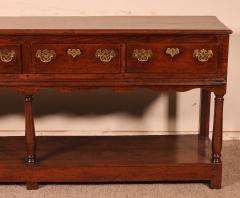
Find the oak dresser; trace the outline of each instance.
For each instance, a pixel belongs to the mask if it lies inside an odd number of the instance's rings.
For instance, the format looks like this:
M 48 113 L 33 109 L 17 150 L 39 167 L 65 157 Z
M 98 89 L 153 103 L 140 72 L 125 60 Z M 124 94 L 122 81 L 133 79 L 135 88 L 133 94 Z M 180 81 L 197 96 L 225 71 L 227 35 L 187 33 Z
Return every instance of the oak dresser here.
M 26 132 L 25 137 L 0 137 L 0 182 L 26 182 L 28 189 L 38 189 L 38 182 L 132 182 L 183 181 L 210 181 L 210 188 L 221 188 L 222 168 L 221 156 L 223 111 L 223 98 L 226 92 L 227 76 L 228 47 L 230 30 L 226 27 L 215 17 L 155 17 L 6 17 L 0 18 L 0 87 L 14 90 L 24 95 L 25 108 Z M 55 89 L 59 91 L 81 91 L 98 88 L 107 88 L 119 91 L 127 91 L 139 88 L 147 88 L 157 91 L 170 91 L 183 92 L 197 88 L 201 89 L 200 127 L 198 135 L 135 136 L 69 137 L 36 137 L 35 133 L 32 106 L 32 98 L 35 93 L 45 89 Z M 209 138 L 209 126 L 211 93 L 215 95 L 214 122 L 212 142 Z

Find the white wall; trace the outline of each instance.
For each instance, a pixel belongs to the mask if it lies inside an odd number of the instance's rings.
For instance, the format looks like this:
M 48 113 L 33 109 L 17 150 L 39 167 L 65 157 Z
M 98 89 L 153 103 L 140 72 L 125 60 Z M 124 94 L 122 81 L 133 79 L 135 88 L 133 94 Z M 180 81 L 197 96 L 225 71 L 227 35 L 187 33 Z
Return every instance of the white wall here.
M 168 115 L 168 95 L 144 90 L 140 90 L 133 93 L 128 93 L 120 95 L 105 90 L 95 92 L 64 94 L 48 91 L 38 94 L 35 98 L 36 130 L 53 131 L 108 131 L 132 131 L 136 130 L 147 131 L 172 131 L 176 130 L 185 131 L 196 131 L 198 128 L 198 122 L 199 90 L 195 90 L 185 93 L 176 94 L 176 118 Z M 228 92 L 225 98 L 224 119 L 224 131 L 240 131 L 240 109 L 239 104 L 240 68 L 240 4 L 239 0 L 203 0 L 199 1 L 185 0 L 173 0 L 169 1 L 151 0 L 106 0 L 102 1 L 92 0 L 50 0 L 33 1 L 23 0 L 11 0 L 5 1 L 1 0 L 0 13 L 1 16 L 10 16 L 55 15 L 60 16 L 71 15 L 75 16 L 82 15 L 215 15 L 230 28 L 234 31 L 230 41 L 229 69 Z M 24 122 L 22 113 L 23 107 L 22 98 L 13 92 L 6 91 L 1 93 L 0 116 L 0 127 L 2 131 L 10 130 L 9 134 L 14 130 L 18 131 L 24 129 Z M 174 94 L 169 97 L 174 101 Z

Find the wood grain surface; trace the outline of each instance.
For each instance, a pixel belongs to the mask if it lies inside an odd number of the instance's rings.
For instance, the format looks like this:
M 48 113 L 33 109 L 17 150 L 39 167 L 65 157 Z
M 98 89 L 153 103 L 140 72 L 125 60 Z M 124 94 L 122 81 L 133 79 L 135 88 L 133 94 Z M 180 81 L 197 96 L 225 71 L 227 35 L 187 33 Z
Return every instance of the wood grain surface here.
M 88 33 L 92 34 L 101 33 L 164 33 L 173 33 L 190 34 L 195 32 L 208 34 L 219 33 L 217 34 L 225 33 L 231 33 L 231 30 L 221 23 L 216 17 L 212 16 L 164 16 L 107 16 L 85 17 L 74 17 L 71 16 L 67 17 L 0 17 L 0 34 L 8 33 L 21 34 L 34 34 L 57 33 Z

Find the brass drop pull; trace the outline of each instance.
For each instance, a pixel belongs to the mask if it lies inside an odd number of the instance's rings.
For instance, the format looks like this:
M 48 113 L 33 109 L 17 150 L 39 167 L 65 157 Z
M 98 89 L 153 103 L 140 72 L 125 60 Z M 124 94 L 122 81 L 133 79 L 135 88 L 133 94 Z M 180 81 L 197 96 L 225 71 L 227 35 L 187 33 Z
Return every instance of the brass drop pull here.
M 73 58 L 77 58 L 76 57 L 81 55 L 81 50 L 79 49 L 68 49 L 67 52 L 67 54 L 73 57 Z
M 11 62 L 16 56 L 16 54 L 14 50 L 2 49 L 0 51 L 0 58 L 2 62 L 7 63 Z
M 37 50 L 36 54 L 36 58 L 40 59 L 41 62 L 46 63 L 51 62 L 55 57 L 56 59 L 56 54 L 54 50 L 51 50 L 45 49 L 43 50 Z
M 99 60 L 105 63 L 107 63 L 111 61 L 112 59 L 116 57 L 116 54 L 114 50 L 103 49 L 99 49 L 96 51 L 96 55 L 95 53 L 96 58 L 97 58 L 101 59 Z
M 180 49 L 178 48 L 167 48 L 165 53 L 170 56 L 172 57 L 170 58 L 172 58 L 177 55 L 180 54 Z
M 153 55 L 152 50 L 148 49 L 149 50 L 143 49 L 134 49 L 132 56 L 137 59 L 137 60 L 141 62 L 145 62 L 149 60 L 152 56 Z
M 213 52 L 212 50 L 200 49 L 202 50 L 196 49 L 195 48 L 193 55 L 193 57 L 197 58 L 198 61 L 203 63 L 208 61 L 209 59 L 213 57 Z

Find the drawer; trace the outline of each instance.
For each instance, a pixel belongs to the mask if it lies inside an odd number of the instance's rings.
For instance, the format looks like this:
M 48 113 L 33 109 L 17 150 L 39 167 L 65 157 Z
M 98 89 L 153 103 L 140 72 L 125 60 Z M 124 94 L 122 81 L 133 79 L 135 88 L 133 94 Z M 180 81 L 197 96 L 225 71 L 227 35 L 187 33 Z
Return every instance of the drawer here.
M 218 56 L 219 52 L 218 45 L 214 43 L 188 43 L 170 44 L 158 43 L 154 44 L 144 43 L 139 43 L 133 44 L 129 43 L 127 46 L 127 72 L 142 73 L 163 73 L 182 74 L 186 73 L 193 74 L 205 74 L 216 73 L 218 68 Z
M 30 70 L 31 73 L 120 73 L 120 44 L 32 44 L 31 51 L 32 58 Z
M 20 45 L 7 45 L 9 44 L 4 45 L 0 44 L 0 73 L 21 73 L 21 49 Z

